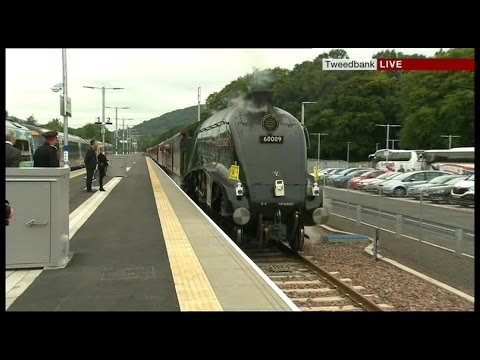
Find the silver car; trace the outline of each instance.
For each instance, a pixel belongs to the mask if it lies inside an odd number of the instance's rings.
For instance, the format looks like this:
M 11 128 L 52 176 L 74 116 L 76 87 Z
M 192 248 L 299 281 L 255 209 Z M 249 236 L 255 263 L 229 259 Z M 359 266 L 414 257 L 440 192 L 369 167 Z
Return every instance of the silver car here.
M 444 175 L 438 176 L 423 184 L 409 186 L 407 190 L 407 195 L 416 199 L 420 199 L 421 195 L 426 196 L 425 190 L 431 187 L 437 186 L 438 185 L 442 185 L 453 179 L 459 178 L 459 175 L 453 174 Z
M 403 173 L 391 180 L 384 182 L 379 185 L 379 193 L 389 196 L 401 197 L 405 196 L 409 187 L 415 185 L 423 184 L 436 177 L 443 175 L 447 175 L 452 173 L 440 171 L 413 171 L 411 172 Z
M 383 182 L 393 179 L 398 176 L 399 176 L 404 173 L 398 172 L 388 172 L 386 173 L 381 175 L 374 179 L 362 180 L 360 184 L 364 185 L 363 190 L 370 192 L 378 192 L 378 186 Z

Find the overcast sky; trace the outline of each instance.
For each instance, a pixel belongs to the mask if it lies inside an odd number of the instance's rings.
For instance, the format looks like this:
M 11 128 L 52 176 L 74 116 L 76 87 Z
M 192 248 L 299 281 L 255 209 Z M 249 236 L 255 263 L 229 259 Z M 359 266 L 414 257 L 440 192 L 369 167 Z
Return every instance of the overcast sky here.
M 130 107 L 130 109 L 118 109 L 118 119 L 133 119 L 124 123 L 131 126 L 175 110 L 184 108 L 198 104 L 198 87 L 201 87 L 201 104 L 212 92 L 217 92 L 232 81 L 257 69 L 261 70 L 276 67 L 291 69 L 297 64 L 315 59 L 318 55 L 332 50 L 328 48 L 302 49 L 143 49 L 66 49 L 68 95 L 72 105 L 72 117 L 68 118 L 70 128 L 79 128 L 86 124 L 95 122 L 97 117 L 102 117 L 102 89 L 87 89 L 82 86 L 105 87 L 122 87 L 122 90 L 105 89 L 105 106 Z M 6 49 L 6 109 L 10 115 L 24 120 L 33 115 L 41 125 L 57 117 L 63 122 L 63 118 L 59 113 L 59 93 L 54 93 L 51 89 L 54 85 L 62 82 L 62 49 Z M 376 48 L 345 49 L 351 59 L 370 59 L 372 55 L 384 49 Z M 440 49 L 403 49 L 394 49 L 410 55 L 416 53 L 432 56 Z M 115 109 L 106 108 L 104 116 L 112 119 L 113 125 L 108 127 L 111 131 L 115 129 Z M 118 121 L 118 127 L 122 127 L 122 121 Z

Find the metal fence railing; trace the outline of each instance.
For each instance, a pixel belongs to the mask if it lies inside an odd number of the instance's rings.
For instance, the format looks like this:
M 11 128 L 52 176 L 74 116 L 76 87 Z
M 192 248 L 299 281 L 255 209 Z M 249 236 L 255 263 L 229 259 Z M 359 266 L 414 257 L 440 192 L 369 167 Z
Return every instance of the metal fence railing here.
M 339 189 L 326 186 L 324 190 L 325 203 L 330 212 L 330 217 L 327 224 L 332 227 L 341 230 L 365 235 L 373 239 L 377 233 L 379 237 L 378 253 L 426 274 L 436 279 L 465 292 L 474 295 L 474 259 L 475 249 L 474 208 L 462 208 L 457 205 L 433 205 L 425 201 L 417 201 L 406 198 L 393 198 L 347 189 Z

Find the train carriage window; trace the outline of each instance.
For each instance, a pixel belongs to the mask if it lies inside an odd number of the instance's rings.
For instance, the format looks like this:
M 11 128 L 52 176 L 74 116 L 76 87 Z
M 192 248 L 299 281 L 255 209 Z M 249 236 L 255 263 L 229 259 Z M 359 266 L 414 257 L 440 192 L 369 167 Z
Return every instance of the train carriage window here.
M 17 148 L 21 151 L 21 161 L 30 161 L 30 150 L 29 145 L 27 140 L 19 140 L 17 139 L 14 145 Z

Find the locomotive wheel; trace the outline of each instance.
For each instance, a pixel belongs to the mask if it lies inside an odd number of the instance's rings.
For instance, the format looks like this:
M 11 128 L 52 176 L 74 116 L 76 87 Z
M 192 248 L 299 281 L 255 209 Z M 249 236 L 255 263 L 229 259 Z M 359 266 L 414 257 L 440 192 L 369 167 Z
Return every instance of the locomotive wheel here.
M 303 250 L 304 242 L 304 227 L 301 227 L 299 230 L 298 247 L 297 251 L 299 251 Z
M 300 226 L 296 233 L 295 237 L 292 242 L 291 245 L 292 250 L 295 251 L 300 251 L 303 249 L 304 243 L 304 228 Z
M 244 238 L 243 227 L 241 226 L 235 226 L 234 230 L 235 232 L 235 242 L 238 246 L 242 246 L 244 242 Z

